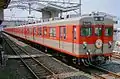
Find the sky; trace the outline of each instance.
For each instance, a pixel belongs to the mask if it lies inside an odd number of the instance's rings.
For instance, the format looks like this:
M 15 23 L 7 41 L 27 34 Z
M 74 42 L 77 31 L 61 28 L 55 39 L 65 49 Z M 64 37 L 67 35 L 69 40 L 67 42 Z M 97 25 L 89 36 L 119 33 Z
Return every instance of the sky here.
M 105 12 L 111 14 L 115 16 L 120 17 L 120 12 L 119 8 L 120 6 L 120 0 L 81 0 L 82 2 L 82 14 L 87 13 L 93 12 L 94 11 Z M 28 11 L 19 9 L 16 9 L 15 8 L 11 10 L 9 9 L 4 10 L 4 14 L 5 16 L 9 16 L 12 17 L 10 16 L 19 17 L 27 17 L 28 15 Z M 32 14 L 33 16 L 38 18 L 41 17 L 41 13 L 32 11 Z M 72 2 L 79 2 L 79 0 L 69 0 Z
M 83 0 L 82 3 L 82 12 L 87 12 L 96 11 L 100 11 L 108 13 L 115 15 L 116 15 L 120 16 L 119 11 L 120 13 L 119 9 L 120 5 L 119 7 L 120 3 L 119 5 L 120 1 L 120 0 Z

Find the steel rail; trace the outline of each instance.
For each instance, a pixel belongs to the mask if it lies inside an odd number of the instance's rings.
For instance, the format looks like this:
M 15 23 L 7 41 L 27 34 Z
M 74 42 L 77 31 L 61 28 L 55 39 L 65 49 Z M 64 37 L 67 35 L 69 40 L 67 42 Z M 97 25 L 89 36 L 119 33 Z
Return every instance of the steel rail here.
M 40 65 L 44 67 L 46 69 L 51 73 L 52 73 L 54 77 L 55 73 L 48 68 L 46 66 L 39 62 L 40 61 L 36 59 L 29 54 L 26 50 L 21 48 L 18 46 L 17 47 L 23 51 L 28 55 L 35 61 Z
M 116 54 L 115 56 L 115 54 L 111 56 L 114 58 L 120 59 L 120 54 L 118 55 Z
M 30 71 L 36 78 L 36 79 L 40 79 L 39 78 L 31 68 L 26 64 L 22 58 L 17 52 L 18 51 L 15 51 L 11 45 L 10 46 L 10 42 L 9 44 L 8 42 L 5 38 L 6 44 L 7 42 L 9 46 L 15 53 L 15 54 L 19 55 L 21 60 L 24 64 Z
M 54 78 L 55 78 L 55 73 L 53 72 L 41 63 L 36 59 L 29 54 L 26 50 L 21 48 L 20 46 L 16 45 L 16 47 L 17 47 L 28 55 L 35 61 L 40 65 L 44 67 L 46 69 L 51 73 L 52 73 Z M 103 79 L 107 79 L 106 78 L 100 75 L 95 73 L 92 73 L 90 74 L 97 78 Z M 38 76 L 34 73 L 36 76 L 36 77 Z M 23 58 L 22 60 L 24 61 Z M 38 77 L 37 79 L 39 79 Z M 93 65 L 92 64 L 92 66 L 93 66 Z M 99 69 L 100 69 L 100 68 L 99 67 Z M 32 70 L 32 69 L 31 68 L 31 70 Z M 102 68 L 102 70 L 103 70 L 103 69 Z M 34 71 L 33 70 L 33 72 L 34 72 Z M 119 76 L 119 78 L 120 78 L 120 77 Z
M 107 79 L 102 76 L 95 73 L 90 74 L 97 78 L 103 79 Z
M 26 51 L 17 45 L 13 42 L 12 42 L 13 41 L 9 39 L 10 43 L 11 42 L 16 46 L 14 47 L 20 48 L 18 49 L 22 51 L 31 57 L 32 59 L 33 60 L 39 65 L 43 67 L 45 69 L 50 73 L 53 75 L 51 76 L 55 78 L 55 73 L 53 72 L 41 63 L 36 59 L 29 54 L 26 52 L 28 51 Z M 36 78 L 36 79 L 40 79 L 39 78 L 31 68 L 26 64 L 25 64 L 27 68 L 28 66 L 28 70 L 29 68 L 32 73 Z M 17 53 L 17 51 L 15 51 L 12 47 L 8 42 L 8 41 L 6 41 L 15 53 L 20 56 L 20 59 L 25 63 L 20 54 Z
M 106 72 L 110 75 L 114 76 L 116 78 L 120 78 L 120 75 L 119 75 L 116 73 L 110 71 L 101 67 L 93 65 L 94 64 L 89 65 L 100 70 Z

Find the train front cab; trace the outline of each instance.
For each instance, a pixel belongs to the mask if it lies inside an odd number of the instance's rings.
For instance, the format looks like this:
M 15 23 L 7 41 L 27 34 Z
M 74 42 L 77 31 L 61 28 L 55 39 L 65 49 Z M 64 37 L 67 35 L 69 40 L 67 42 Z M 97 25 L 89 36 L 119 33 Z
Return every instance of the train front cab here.
M 84 64 L 88 64 L 93 63 L 98 64 L 105 63 L 105 61 L 109 59 L 110 56 L 111 58 L 113 47 L 113 20 L 109 18 L 98 16 L 93 16 L 85 18 L 84 18 L 80 20 L 81 27 L 80 28 L 80 53 L 81 55 L 84 54 L 84 59 L 82 59 L 82 61 Z

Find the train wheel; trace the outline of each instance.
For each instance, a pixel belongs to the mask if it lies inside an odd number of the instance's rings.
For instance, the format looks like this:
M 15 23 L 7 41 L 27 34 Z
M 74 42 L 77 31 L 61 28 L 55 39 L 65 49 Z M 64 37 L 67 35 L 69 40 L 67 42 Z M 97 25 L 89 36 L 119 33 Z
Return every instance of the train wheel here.
M 48 51 L 48 49 L 46 47 L 45 50 L 46 54 Z

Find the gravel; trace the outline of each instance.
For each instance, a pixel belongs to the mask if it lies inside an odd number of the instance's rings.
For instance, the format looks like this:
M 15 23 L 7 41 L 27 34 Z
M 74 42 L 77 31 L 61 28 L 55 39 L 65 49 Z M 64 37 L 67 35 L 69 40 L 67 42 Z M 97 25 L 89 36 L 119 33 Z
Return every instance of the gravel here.
M 120 64 L 119 64 L 115 62 L 108 62 L 105 64 L 101 65 L 101 67 L 113 72 L 117 73 L 120 72 Z
M 91 79 L 83 75 L 80 76 L 73 76 L 65 78 L 63 79 Z
M 30 72 L 27 70 L 20 60 L 10 59 L 6 62 L 6 66 L 0 66 L 0 79 L 33 79 Z

